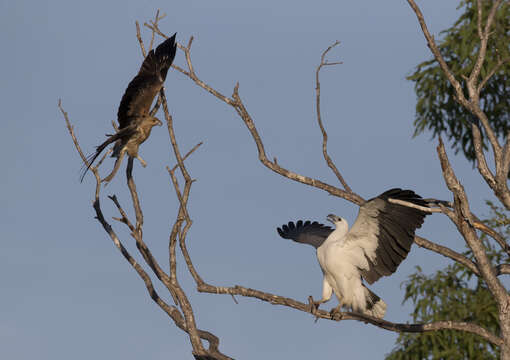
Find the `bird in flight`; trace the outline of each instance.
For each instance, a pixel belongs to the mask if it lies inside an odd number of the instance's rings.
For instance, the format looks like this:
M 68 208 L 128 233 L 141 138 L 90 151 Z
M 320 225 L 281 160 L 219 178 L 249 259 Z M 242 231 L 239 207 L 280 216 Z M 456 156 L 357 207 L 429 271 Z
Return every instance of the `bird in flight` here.
M 155 97 L 163 87 L 168 71 L 174 59 L 176 52 L 175 34 L 167 39 L 156 48 L 150 51 L 144 60 L 138 73 L 129 84 L 121 100 L 118 110 L 118 128 L 114 135 L 107 135 L 108 139 L 96 148 L 96 152 L 89 156 L 88 163 L 81 176 L 81 182 L 90 167 L 104 149 L 113 142 L 114 144 L 112 156 L 117 158 L 113 171 L 101 181 L 108 182 L 112 180 L 119 167 L 126 153 L 132 158 L 137 158 L 145 168 L 146 163 L 138 154 L 139 147 L 149 136 L 153 127 L 157 125 L 161 127 L 162 123 L 157 117 L 150 115 L 150 107 Z
M 383 300 L 364 285 L 363 280 L 371 284 L 383 276 L 388 276 L 395 272 L 398 266 L 406 257 L 409 252 L 415 236 L 415 230 L 421 226 L 427 213 L 428 202 L 412 191 L 395 188 L 385 192 L 374 198 L 369 200 L 360 207 L 358 216 L 350 230 L 346 220 L 333 214 L 328 215 L 326 219 L 334 224 L 335 229 L 317 222 L 299 221 L 295 224 L 291 222 L 276 229 L 281 237 L 314 246 L 317 251 L 317 257 L 324 276 L 322 296 L 321 300 L 312 302 L 312 313 L 317 310 L 320 304 L 329 300 L 334 292 L 340 304 L 331 310 L 332 316 L 339 314 L 343 306 L 348 307 L 353 311 L 379 318 L 384 318 L 387 306 Z M 398 204 L 399 201 L 410 203 L 412 207 Z M 398 201 L 391 202 L 390 198 Z

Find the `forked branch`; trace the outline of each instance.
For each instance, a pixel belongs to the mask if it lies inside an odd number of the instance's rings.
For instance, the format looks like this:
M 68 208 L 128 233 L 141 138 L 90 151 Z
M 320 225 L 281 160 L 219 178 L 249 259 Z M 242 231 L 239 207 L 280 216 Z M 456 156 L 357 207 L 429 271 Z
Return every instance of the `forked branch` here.
M 346 182 L 329 155 L 327 150 L 327 146 L 328 136 L 323 124 L 322 119 L 321 112 L 320 89 L 320 73 L 321 69 L 325 66 L 329 66 L 342 64 L 342 62 L 329 62 L 324 59 L 327 53 L 336 46 L 341 43 L 337 40 L 324 51 L 321 56 L 321 61 L 316 70 L 316 105 L 317 121 L 323 137 L 322 149 L 324 158 L 327 164 L 334 173 L 344 188 L 347 192 L 352 193 L 351 189 Z

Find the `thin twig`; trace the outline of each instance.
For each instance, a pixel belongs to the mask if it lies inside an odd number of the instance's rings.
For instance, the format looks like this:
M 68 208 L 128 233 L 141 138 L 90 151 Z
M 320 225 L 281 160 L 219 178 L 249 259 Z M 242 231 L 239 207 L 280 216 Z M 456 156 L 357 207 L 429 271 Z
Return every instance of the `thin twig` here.
M 146 53 L 143 41 L 141 35 L 140 29 L 140 25 L 139 25 L 138 21 L 135 22 L 136 26 L 136 35 L 139 42 L 142 54 L 142 55 L 145 59 L 146 56 Z
M 199 142 L 201 143 L 196 144 L 193 148 L 188 151 L 182 159 L 184 161 L 196 150 L 203 144 L 203 142 Z M 168 166 L 166 167 L 167 171 L 175 171 L 179 166 L 179 164 L 176 164 L 171 170 Z
M 323 52 L 321 57 L 321 61 L 316 70 L 316 107 L 317 119 L 323 138 L 322 149 L 324 158 L 328 166 L 334 173 L 346 191 L 352 193 L 351 189 L 338 170 L 336 166 L 329 155 L 327 151 L 327 146 L 328 136 L 326 131 L 323 125 L 321 116 L 320 99 L 320 82 L 319 80 L 320 70 L 325 66 L 335 65 L 342 64 L 342 62 L 329 62 L 325 61 L 325 57 L 330 50 L 341 43 L 338 40 L 331 45 Z

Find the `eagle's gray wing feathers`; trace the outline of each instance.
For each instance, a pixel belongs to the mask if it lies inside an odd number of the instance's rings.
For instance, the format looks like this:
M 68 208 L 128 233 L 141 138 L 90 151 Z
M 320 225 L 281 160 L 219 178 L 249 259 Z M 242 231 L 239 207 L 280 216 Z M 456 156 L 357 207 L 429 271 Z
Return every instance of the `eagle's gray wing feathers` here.
M 413 243 L 415 230 L 421 226 L 427 213 L 420 210 L 388 202 L 388 198 L 396 199 L 427 207 L 427 203 L 418 195 L 412 191 L 395 188 L 387 191 L 380 195 L 368 201 L 360 207 L 358 217 L 345 238 L 345 244 L 362 247 L 366 261 L 360 269 L 364 279 L 371 284 L 383 276 L 388 276 L 395 272 L 400 263 L 405 259 Z

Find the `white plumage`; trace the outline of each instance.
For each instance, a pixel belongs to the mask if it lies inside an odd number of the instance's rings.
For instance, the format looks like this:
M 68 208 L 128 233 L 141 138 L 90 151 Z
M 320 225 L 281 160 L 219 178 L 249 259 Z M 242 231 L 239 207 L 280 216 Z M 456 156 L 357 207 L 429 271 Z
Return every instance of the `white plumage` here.
M 365 256 L 365 252 L 369 253 L 375 258 L 375 249 L 372 242 L 367 238 L 364 238 L 360 241 L 353 241 L 353 233 L 348 232 L 348 222 L 344 219 L 330 214 L 327 218 L 332 220 L 336 228 L 327 238 L 324 242 L 317 250 L 317 257 L 324 275 L 322 299 L 316 305 L 327 301 L 331 298 L 333 290 L 336 295 L 339 303 L 337 310 L 340 310 L 342 306 L 346 306 L 350 308 L 354 311 L 381 318 L 385 315 L 387 304 L 379 298 L 363 285 L 360 273 L 360 269 L 369 270 L 369 264 Z
M 324 276 L 322 299 L 313 303 L 317 306 L 329 300 L 334 292 L 340 304 L 332 312 L 340 311 L 342 306 L 350 308 L 354 311 L 367 315 L 382 318 L 386 311 L 387 304 L 364 285 L 362 279 L 371 284 L 383 276 L 391 275 L 408 253 L 414 239 L 414 231 L 421 226 L 427 213 L 419 209 L 388 202 L 389 197 L 423 207 L 428 207 L 427 202 L 411 190 L 392 189 L 368 201 L 360 207 L 358 216 L 350 231 L 346 219 L 331 214 L 326 218 L 335 225 L 334 229 L 315 222 L 290 222 L 277 230 L 282 237 L 314 246 L 317 250 L 317 257 Z

